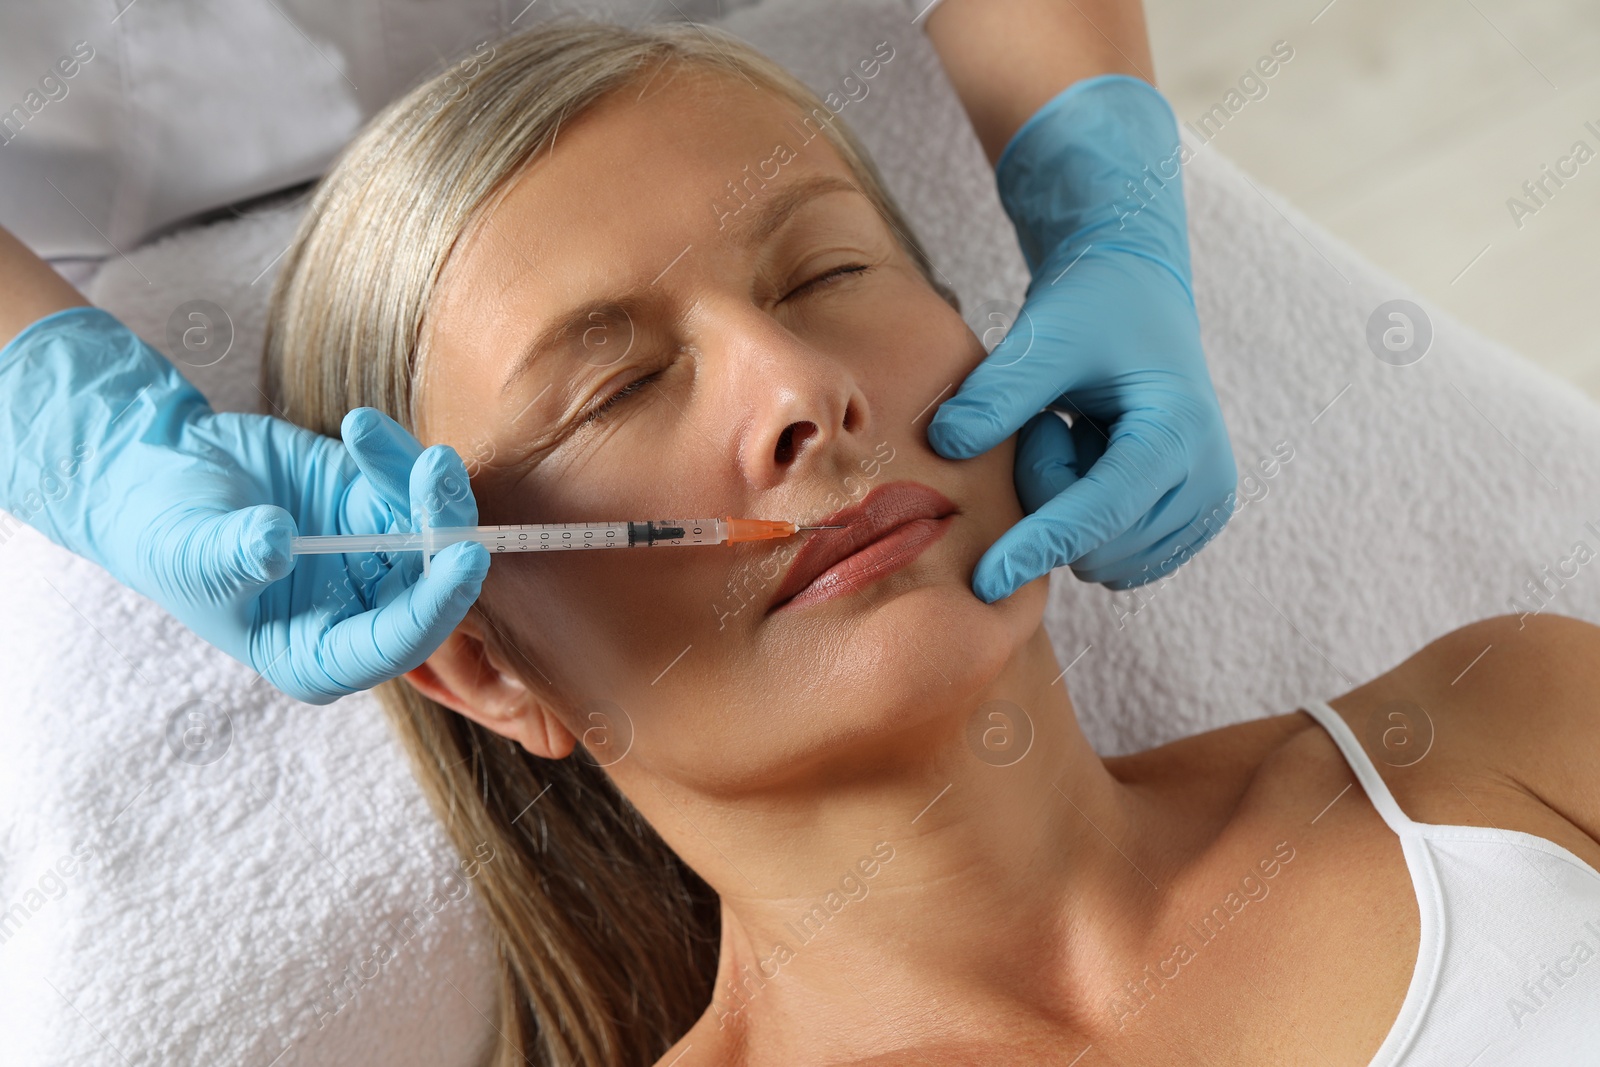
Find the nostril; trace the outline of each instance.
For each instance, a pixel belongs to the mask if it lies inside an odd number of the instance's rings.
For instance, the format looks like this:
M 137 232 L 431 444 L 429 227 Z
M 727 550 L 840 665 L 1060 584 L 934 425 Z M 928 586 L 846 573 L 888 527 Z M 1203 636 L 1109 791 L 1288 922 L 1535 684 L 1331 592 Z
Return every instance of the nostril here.
M 774 458 L 776 463 L 785 464 L 792 462 L 798 448 L 816 428 L 811 422 L 790 423 L 782 432 L 776 444 Z

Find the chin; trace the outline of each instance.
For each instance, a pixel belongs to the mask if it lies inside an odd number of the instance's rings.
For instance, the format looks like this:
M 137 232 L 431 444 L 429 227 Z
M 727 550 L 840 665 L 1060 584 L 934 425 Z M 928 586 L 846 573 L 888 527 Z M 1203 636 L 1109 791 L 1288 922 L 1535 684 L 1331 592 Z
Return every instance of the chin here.
M 937 690 L 939 703 L 949 703 L 953 694 L 978 693 L 998 676 L 1015 652 L 1029 641 L 1041 626 L 1048 595 L 1048 577 L 1038 579 L 993 604 L 985 604 L 971 589 L 971 578 L 982 548 L 949 537 L 911 565 L 868 586 L 788 614 L 793 621 L 806 620 L 801 633 L 822 634 L 823 648 L 804 635 L 791 650 L 842 684 L 823 664 L 837 664 L 852 673 L 859 671 L 858 685 L 886 676 L 901 678 L 900 689 L 917 693 L 925 680 Z
M 1007 599 L 987 605 L 970 590 L 970 568 L 960 577 L 896 590 L 892 578 L 871 589 L 872 602 L 855 595 L 850 616 L 838 616 L 820 646 L 814 642 L 795 661 L 806 665 L 790 680 L 811 694 L 793 703 L 794 713 L 776 721 L 768 715 L 764 775 L 793 779 L 821 773 L 835 780 L 858 772 L 868 778 L 880 777 L 886 766 L 901 761 L 914 768 L 927 764 L 927 748 L 948 735 L 938 724 L 953 718 L 962 722 L 1041 625 L 1047 590 L 1045 581 L 1031 583 Z M 783 740 L 772 747 L 773 735 Z
M 940 724 L 962 723 L 1041 627 L 1048 589 L 1046 579 L 1036 580 L 1001 601 L 987 605 L 972 592 L 970 580 L 977 553 L 957 551 L 942 559 L 932 556 L 862 589 L 771 618 L 760 659 L 766 666 L 759 684 L 722 697 L 724 756 L 715 761 L 715 788 L 733 793 L 788 788 L 804 782 L 881 778 L 886 768 L 899 762 L 915 772 L 950 735 Z M 686 765 L 705 767 L 703 750 L 679 752 Z
M 906 662 L 921 665 L 943 683 L 944 677 L 959 691 L 977 692 L 994 680 L 1017 650 L 1025 644 L 1041 626 L 1048 593 L 1046 580 L 1029 583 L 1011 596 L 991 604 L 984 603 L 970 588 L 970 570 L 958 581 L 930 584 L 907 592 L 883 604 L 879 613 L 885 626 L 901 628 L 914 646 Z

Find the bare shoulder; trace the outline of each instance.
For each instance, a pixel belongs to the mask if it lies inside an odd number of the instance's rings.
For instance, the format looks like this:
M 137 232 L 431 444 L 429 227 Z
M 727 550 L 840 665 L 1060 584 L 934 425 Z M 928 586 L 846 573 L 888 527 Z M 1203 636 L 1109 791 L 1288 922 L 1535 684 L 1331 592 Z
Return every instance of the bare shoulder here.
M 1413 657 L 1421 666 L 1446 673 L 1456 667 L 1449 684 L 1459 689 L 1463 700 L 1542 702 L 1552 712 L 1571 711 L 1573 702 L 1593 708 L 1600 677 L 1600 626 L 1572 617 L 1550 614 L 1528 615 L 1508 614 L 1483 619 L 1457 629 L 1431 642 Z
M 1542 770 L 1564 761 L 1579 766 L 1591 777 L 1595 766 L 1595 744 L 1600 741 L 1600 626 L 1562 615 L 1498 615 L 1463 626 L 1429 643 L 1405 664 L 1414 684 L 1433 691 L 1448 713 L 1471 722 L 1486 739 L 1517 761 L 1533 761 Z
M 1332 702 L 1360 736 L 1373 717 L 1391 713 L 1408 730 L 1425 731 L 1434 756 L 1406 774 L 1419 782 L 1459 791 L 1461 778 L 1501 786 L 1535 800 L 1595 842 L 1600 842 L 1600 686 L 1600 626 L 1563 615 L 1512 615 L 1485 618 L 1440 636 L 1389 672 Z M 1392 767 L 1408 765 L 1373 751 L 1374 757 Z M 1378 730 L 1365 731 L 1369 749 Z

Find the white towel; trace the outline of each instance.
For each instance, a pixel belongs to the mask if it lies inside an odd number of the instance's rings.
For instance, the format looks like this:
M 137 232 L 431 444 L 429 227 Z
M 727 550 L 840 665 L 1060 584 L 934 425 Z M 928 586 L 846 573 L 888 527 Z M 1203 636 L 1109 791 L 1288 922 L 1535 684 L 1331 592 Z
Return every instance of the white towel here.
M 0 1000 L 8 1023 L 0 1060 L 31 1065 L 217 1063 L 466 1065 L 493 1043 L 493 970 L 485 923 L 473 899 L 449 900 L 455 861 L 369 694 L 320 708 L 293 703 L 99 571 L 28 531 L 0 547 L 4 656 L 0 661 L 0 905 L 13 920 L 0 947 Z M 1294 706 L 1303 695 L 1332 696 L 1394 665 L 1430 639 L 1470 620 L 1506 611 L 1526 580 L 1560 567 L 1578 540 L 1600 550 L 1600 411 L 1575 390 L 1430 309 L 1436 337 L 1422 361 L 1402 368 L 1378 361 L 1364 336 L 1378 304 L 1411 295 L 1205 148 L 1187 168 L 1196 289 L 1208 352 L 1249 500 L 1214 544 L 1156 588 L 1117 594 L 1057 572 L 1047 621 L 1090 740 L 1109 755 Z M 985 160 L 930 46 L 892 0 L 770 0 L 727 21 L 826 95 L 882 40 L 896 55 L 841 114 L 861 134 L 969 313 L 989 299 L 1021 301 L 1028 276 Z M 239 332 L 233 352 L 217 366 L 188 372 L 222 409 L 257 410 L 254 364 L 271 261 L 287 246 L 293 215 L 270 212 L 183 233 L 106 265 L 90 294 L 160 347 L 174 307 L 200 297 L 227 308 Z M 215 763 L 179 759 L 189 714 L 214 714 L 225 710 L 233 735 Z M 1548 610 L 1600 620 L 1600 565 L 1587 565 L 1550 594 Z M 1279 450 L 1271 478 L 1255 468 Z

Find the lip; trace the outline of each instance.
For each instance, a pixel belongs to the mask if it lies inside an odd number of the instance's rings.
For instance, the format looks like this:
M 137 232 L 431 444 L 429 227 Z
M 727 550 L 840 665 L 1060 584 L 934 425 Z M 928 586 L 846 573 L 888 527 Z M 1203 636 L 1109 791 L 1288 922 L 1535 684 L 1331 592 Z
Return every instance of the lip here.
M 933 488 L 914 481 L 898 481 L 877 486 L 860 501 L 827 516 L 809 521 L 806 525 L 843 525 L 845 529 L 808 532 L 769 607 L 768 614 L 791 607 L 814 604 L 863 588 L 905 567 L 943 535 L 958 509 L 952 501 Z

